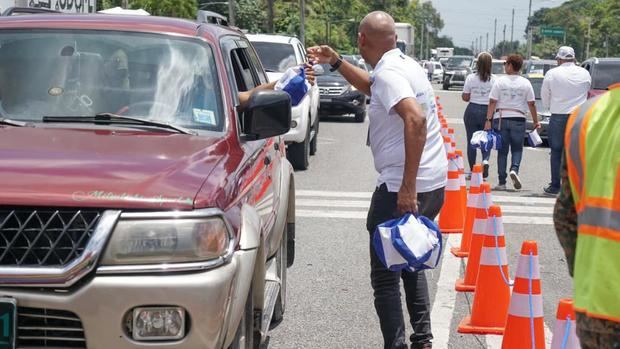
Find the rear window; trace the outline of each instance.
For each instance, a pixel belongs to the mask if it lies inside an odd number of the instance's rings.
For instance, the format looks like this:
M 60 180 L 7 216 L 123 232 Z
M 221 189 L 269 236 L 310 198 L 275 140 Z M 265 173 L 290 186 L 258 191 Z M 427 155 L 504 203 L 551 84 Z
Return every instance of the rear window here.
M 537 99 L 541 99 L 541 91 L 543 80 L 544 79 L 529 79 L 530 82 L 533 88 L 536 100 Z
M 616 83 L 620 83 L 620 64 L 606 64 L 600 63 L 596 65 L 592 73 L 592 89 L 607 89 L 607 87 Z
M 492 74 L 505 74 L 504 67 L 504 62 L 493 62 L 492 65 Z
M 252 44 L 255 48 L 264 67 L 267 72 L 285 72 L 288 68 L 296 65 L 296 60 L 294 48 L 293 46 L 289 44 L 265 42 L 252 42 Z

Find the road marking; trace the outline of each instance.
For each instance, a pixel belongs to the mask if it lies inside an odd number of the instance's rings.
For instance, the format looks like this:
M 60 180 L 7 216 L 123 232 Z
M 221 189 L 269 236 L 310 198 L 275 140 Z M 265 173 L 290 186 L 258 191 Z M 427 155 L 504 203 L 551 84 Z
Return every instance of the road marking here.
M 442 258 L 441 271 L 437 284 L 434 302 L 432 306 L 431 317 L 431 326 L 434 335 L 433 348 L 444 349 L 448 348 L 451 329 L 451 325 L 456 301 L 456 293 L 454 290 L 454 281 L 459 277 L 460 265 L 460 259 L 453 257 L 449 251 L 451 247 L 460 246 L 461 242 L 461 234 L 448 235 L 445 242 Z
M 525 147 L 523 148 L 530 151 L 539 152 L 550 152 L 550 149 L 548 148 L 529 147 Z
M 464 120 L 461 118 L 446 118 L 446 120 L 448 123 L 449 124 L 463 125 L 464 124 Z
M 295 205 L 307 207 L 328 207 L 351 208 L 361 208 L 368 209 L 370 205 L 370 201 L 348 200 L 335 200 L 313 199 L 297 199 Z M 522 213 L 545 214 L 549 214 L 553 213 L 553 207 L 549 206 L 542 207 L 532 206 L 518 206 L 502 205 L 501 208 L 503 213 Z

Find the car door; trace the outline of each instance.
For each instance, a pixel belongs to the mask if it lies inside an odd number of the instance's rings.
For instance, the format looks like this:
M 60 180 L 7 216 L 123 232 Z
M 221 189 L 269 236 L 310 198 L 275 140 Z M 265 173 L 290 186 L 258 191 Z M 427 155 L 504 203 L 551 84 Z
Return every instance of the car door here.
M 280 147 L 279 137 L 273 137 L 268 139 L 258 140 L 242 140 L 241 145 L 245 154 L 246 171 L 241 180 L 242 191 L 247 190 L 247 203 L 255 208 L 260 218 L 263 237 L 266 241 L 269 251 L 273 240 L 279 241 L 279 237 L 275 237 L 271 234 L 274 229 L 276 217 L 276 209 L 278 202 L 278 197 L 276 187 L 279 183 L 279 174 L 277 170 L 282 164 L 278 151 Z M 222 39 L 222 47 L 225 53 L 231 80 L 231 86 L 236 87 L 235 101 L 238 105 L 238 92 L 247 91 L 267 82 L 267 78 L 254 51 L 246 39 L 238 36 L 230 36 Z M 240 125 L 242 113 L 238 112 L 237 119 Z

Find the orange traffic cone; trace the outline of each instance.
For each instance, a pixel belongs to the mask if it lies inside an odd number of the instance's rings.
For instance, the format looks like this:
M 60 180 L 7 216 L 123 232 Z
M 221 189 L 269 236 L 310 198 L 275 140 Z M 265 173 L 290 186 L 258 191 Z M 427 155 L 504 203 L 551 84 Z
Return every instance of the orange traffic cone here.
M 445 119 L 441 121 L 441 130 L 440 130 L 442 137 L 447 137 L 448 135 L 448 125 L 446 120 Z
M 487 212 L 489 208 L 492 204 L 490 184 L 486 183 L 482 183 L 480 187 L 480 194 L 476 208 L 476 212 L 472 229 L 471 241 L 468 259 L 464 278 L 456 281 L 455 287 L 456 291 L 463 292 L 471 292 L 475 291 L 482 247 L 486 230 Z
M 444 146 L 446 153 L 447 154 L 453 153 L 451 151 L 451 145 L 450 138 L 447 136 L 443 136 L 444 144 Z
M 480 186 L 483 182 L 482 173 L 482 166 L 479 164 L 475 164 L 473 170 L 470 185 L 469 193 L 467 199 L 467 204 L 465 218 L 464 230 L 460 247 L 455 247 L 451 249 L 452 254 L 459 258 L 466 257 L 469 255 L 473 224 L 476 213 L 476 208 L 478 204 L 478 199 L 480 195 Z
M 450 147 L 451 151 L 452 152 L 456 154 L 456 142 L 452 141 L 451 142 L 451 149 Z
M 551 349 L 581 349 L 580 343 L 576 334 L 576 319 L 573 307 L 573 299 L 560 299 L 557 311 L 556 319 L 551 346 Z
M 538 258 L 537 245 L 535 241 L 524 241 L 522 246 L 521 253 L 518 261 L 513 290 L 510 303 L 506 327 L 502 344 L 502 349 L 545 349 L 543 306 Z
M 455 131 L 453 128 L 448 128 L 448 136 L 450 137 L 451 141 L 452 142 L 456 144 Z
M 462 209 L 465 218 L 467 202 L 467 190 L 466 177 L 464 171 L 464 163 L 463 154 L 461 150 L 456 150 L 457 162 L 458 167 L 459 171 L 459 180 L 461 197 Z
M 464 317 L 458 328 L 458 333 L 491 334 L 503 334 L 510 300 L 510 294 L 508 266 L 504 233 L 501 210 L 499 206 L 490 206 L 484 243 L 480 255 L 480 262 L 471 316 Z
M 444 203 L 440 212 L 439 223 L 439 228 L 442 233 L 462 233 L 463 229 L 463 214 L 461 200 L 458 168 L 455 154 L 451 151 L 448 156 L 449 161 L 448 172 L 448 178 L 445 190 L 445 196 Z

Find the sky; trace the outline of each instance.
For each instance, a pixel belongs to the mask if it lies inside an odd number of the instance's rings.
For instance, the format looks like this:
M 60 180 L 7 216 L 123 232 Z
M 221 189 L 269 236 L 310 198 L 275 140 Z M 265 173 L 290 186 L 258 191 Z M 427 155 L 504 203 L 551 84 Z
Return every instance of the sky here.
M 470 48 L 476 38 L 482 36 L 482 48 L 486 51 L 486 36 L 489 32 L 489 49 L 493 46 L 494 20 L 497 17 L 497 33 L 496 42 L 503 41 L 503 28 L 506 24 L 506 40 L 510 40 L 511 31 L 512 9 L 515 8 L 514 31 L 514 40 L 525 41 L 525 32 L 528 14 L 529 0 L 429 0 L 438 11 L 444 22 L 444 27 L 439 34 L 451 37 L 456 46 Z M 568 0 L 532 0 L 532 13 L 543 7 L 557 7 Z

